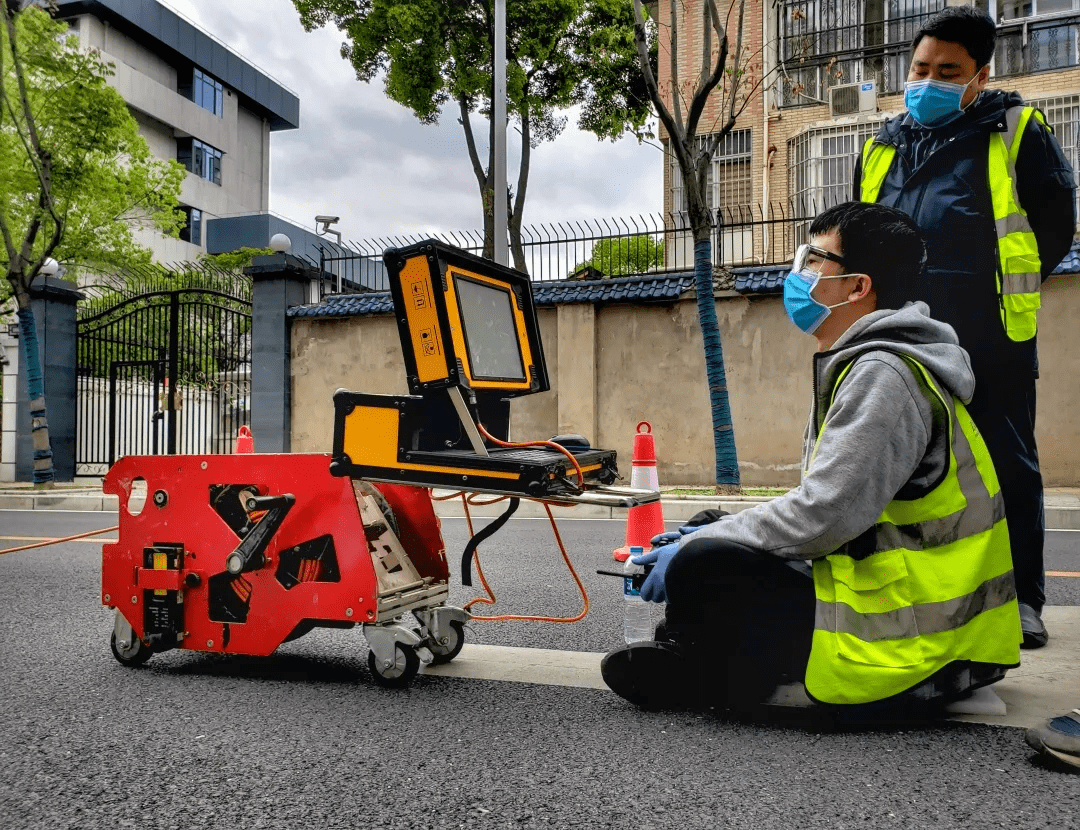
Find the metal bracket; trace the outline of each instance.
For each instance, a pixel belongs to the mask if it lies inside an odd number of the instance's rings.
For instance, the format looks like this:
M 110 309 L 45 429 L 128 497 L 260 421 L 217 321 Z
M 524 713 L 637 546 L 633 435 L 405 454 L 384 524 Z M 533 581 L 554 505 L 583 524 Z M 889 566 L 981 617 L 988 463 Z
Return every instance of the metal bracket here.
M 422 645 L 423 641 L 417 633 L 396 622 L 384 625 L 363 624 L 362 630 L 371 650 L 379 662 L 385 665 L 393 665 L 396 658 L 396 648 L 398 643 L 414 648 L 423 663 L 428 665 L 434 657 L 429 650 Z
M 452 385 L 447 391 L 462 425 L 475 453 L 481 456 L 488 456 L 489 454 L 470 414 L 458 387 Z
M 596 485 L 578 494 L 552 495 L 540 501 L 563 502 L 597 505 L 602 506 L 628 508 L 656 502 L 662 497 L 658 491 L 611 485 Z
M 118 609 L 115 613 L 114 631 L 117 650 L 123 657 L 131 657 L 138 651 L 138 638 L 133 628 L 121 612 Z
M 414 610 L 413 614 L 430 635 L 435 642 L 441 644 L 447 642 L 450 635 L 450 623 L 455 621 L 465 623 L 472 619 L 471 615 L 463 609 L 451 606 L 439 606 L 430 608 Z

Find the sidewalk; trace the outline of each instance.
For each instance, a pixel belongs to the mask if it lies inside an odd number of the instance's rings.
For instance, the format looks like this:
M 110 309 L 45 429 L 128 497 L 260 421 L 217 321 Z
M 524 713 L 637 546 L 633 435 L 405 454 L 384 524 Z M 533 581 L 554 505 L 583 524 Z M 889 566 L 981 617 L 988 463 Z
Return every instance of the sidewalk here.
M 118 503 L 116 496 L 104 495 L 99 487 L 63 485 L 52 491 L 36 491 L 27 483 L 0 483 L 0 509 L 35 510 L 94 510 L 117 511 Z M 664 517 L 667 522 L 686 521 L 700 510 L 718 507 L 730 513 L 736 513 L 772 499 L 771 497 L 743 496 L 736 497 L 665 495 L 662 499 Z M 1048 488 L 1045 495 L 1046 527 L 1051 530 L 1080 530 L 1080 488 Z M 600 519 L 626 519 L 626 509 L 583 505 L 570 508 L 552 508 L 555 518 Z M 460 498 L 435 503 L 436 513 L 442 517 L 462 517 L 464 513 Z M 543 505 L 533 501 L 523 500 L 514 516 L 522 518 L 538 518 L 546 516 Z M 504 501 L 491 505 L 470 505 L 470 514 L 475 517 L 493 517 L 503 512 L 507 506 Z M 448 495 L 450 491 L 436 491 L 436 495 Z

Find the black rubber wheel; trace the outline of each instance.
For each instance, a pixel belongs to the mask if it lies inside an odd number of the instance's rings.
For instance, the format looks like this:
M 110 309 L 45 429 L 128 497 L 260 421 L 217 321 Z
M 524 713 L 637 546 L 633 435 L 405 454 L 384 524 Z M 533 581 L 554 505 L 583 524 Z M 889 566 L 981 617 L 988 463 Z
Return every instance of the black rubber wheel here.
M 453 660 L 460 652 L 465 642 L 464 623 L 460 621 L 455 620 L 450 622 L 451 633 L 446 644 L 437 644 L 430 636 L 424 645 L 430 650 L 433 656 L 432 664 L 445 664 Z
M 399 643 L 396 645 L 394 665 L 388 667 L 381 665 L 374 652 L 369 652 L 368 666 L 373 678 L 377 684 L 385 688 L 391 688 L 398 689 L 406 687 L 411 682 L 418 672 L 420 663 L 419 656 L 413 647 Z
M 152 646 L 147 645 L 134 636 L 132 643 L 127 649 L 122 651 L 118 648 L 115 630 L 110 636 L 110 647 L 115 659 L 123 665 L 129 667 L 137 667 L 143 665 L 154 654 Z

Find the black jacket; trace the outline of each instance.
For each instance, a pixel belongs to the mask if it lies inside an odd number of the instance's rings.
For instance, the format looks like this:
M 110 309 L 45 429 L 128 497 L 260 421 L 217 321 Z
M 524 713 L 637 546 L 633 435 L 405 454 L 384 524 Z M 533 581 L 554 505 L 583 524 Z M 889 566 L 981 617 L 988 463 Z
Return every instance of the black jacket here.
M 897 155 L 881 187 L 877 202 L 900 209 L 914 218 L 926 236 L 928 250 L 927 271 L 898 297 L 879 296 L 879 306 L 898 306 L 908 300 L 925 300 L 933 316 L 953 326 L 972 359 L 978 393 L 1009 382 L 1009 378 L 1037 375 L 1036 340 L 1016 344 L 1006 337 L 1001 319 L 997 286 L 997 244 L 988 179 L 988 137 L 992 131 L 1005 132 L 1005 108 L 1024 103 L 1019 94 L 988 89 L 961 118 L 938 129 L 924 129 L 905 114 L 886 121 L 874 141 L 897 146 Z M 1027 212 L 1039 246 L 1044 280 L 1071 247 L 1075 228 L 1074 175 L 1051 131 L 1031 118 L 1022 139 L 1016 166 L 1016 184 L 1020 204 Z M 860 199 L 861 153 L 854 176 L 854 199 Z

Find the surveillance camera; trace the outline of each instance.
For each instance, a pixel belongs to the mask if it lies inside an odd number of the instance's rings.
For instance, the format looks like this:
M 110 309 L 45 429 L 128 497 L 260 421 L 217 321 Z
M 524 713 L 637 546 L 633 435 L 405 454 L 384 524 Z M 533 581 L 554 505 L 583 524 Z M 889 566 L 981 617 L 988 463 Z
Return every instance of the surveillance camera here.
M 326 224 L 333 224 L 339 222 L 341 217 L 332 216 L 319 215 L 315 217 L 316 221 Z

